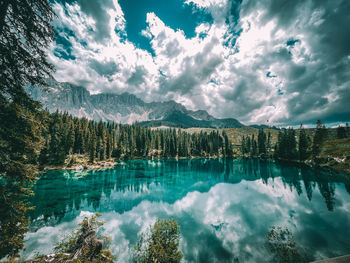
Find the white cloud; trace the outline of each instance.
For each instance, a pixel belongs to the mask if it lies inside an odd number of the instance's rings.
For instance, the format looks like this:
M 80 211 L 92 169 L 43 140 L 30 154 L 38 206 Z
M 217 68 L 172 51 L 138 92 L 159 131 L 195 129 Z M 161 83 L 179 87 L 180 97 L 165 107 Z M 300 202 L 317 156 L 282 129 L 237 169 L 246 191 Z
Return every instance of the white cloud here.
M 109 38 L 101 38 L 101 23 L 91 14 L 84 13 L 77 3 L 61 5 L 55 2 L 54 8 L 60 18 L 55 23 L 56 27 L 68 28 L 74 32 L 74 36 L 66 32 L 62 33 L 72 45 L 71 54 L 76 60 L 60 59 L 53 55 L 54 48 L 63 49 L 62 45 L 52 47 L 49 57 L 57 68 L 56 78 L 60 81 L 66 81 L 85 86 L 92 92 L 130 92 L 147 101 L 173 99 L 191 109 L 204 109 L 216 117 L 234 117 L 246 123 L 265 123 L 267 119 L 273 124 L 288 122 L 308 121 L 325 116 L 330 119 L 332 115 L 349 116 L 348 110 L 340 109 L 350 95 L 346 90 L 350 82 L 349 50 L 346 46 L 345 34 L 341 29 L 347 19 L 331 12 L 342 12 L 342 9 L 334 9 L 336 3 L 327 3 L 315 4 L 311 1 L 290 1 L 282 9 L 279 2 L 274 0 L 256 1 L 244 1 L 241 6 L 234 7 L 232 1 L 222 0 L 186 0 L 185 4 L 208 11 L 214 19 L 213 23 L 199 24 L 195 30 L 196 36 L 187 39 L 182 30 L 174 30 L 168 26 L 154 13 L 148 13 L 146 20 L 148 26 L 140 33 L 149 39 L 155 55 L 138 48 L 128 40 L 125 29 L 127 21 L 119 4 L 114 0 L 112 8 L 106 6 L 107 14 L 103 18 L 107 20 Z M 236 37 L 236 43 L 234 47 L 227 45 L 227 40 Z M 238 8 L 239 20 L 230 13 L 233 8 Z M 342 49 L 332 49 L 332 45 L 339 45 Z M 333 21 L 342 24 L 337 27 Z
M 186 0 L 185 3 L 186 4 L 190 5 L 191 4 L 195 5 L 198 8 L 203 8 L 207 10 L 212 16 L 215 21 L 220 23 L 224 22 L 231 6 L 231 2 L 227 0 Z
M 157 78 L 158 70 L 151 55 L 147 51 L 136 48 L 133 44 L 123 38 L 125 34 L 125 19 L 118 3 L 114 1 L 115 5 L 115 9 L 108 9 L 110 38 L 101 43 L 95 40 L 96 24 L 94 18 L 83 13 L 77 3 L 73 4 L 66 4 L 65 7 L 57 3 L 53 6 L 60 19 L 55 22 L 57 27 L 69 29 L 73 31 L 76 36 L 64 35 L 72 45 L 72 55 L 77 58 L 74 60 L 67 60 L 63 58 L 59 58 L 53 55 L 56 46 L 52 46 L 49 58 L 54 64 L 57 70 L 55 76 L 58 81 L 62 81 L 84 86 L 93 93 L 100 92 L 115 92 L 119 93 L 127 91 L 143 97 L 147 96 L 151 93 L 153 88 L 157 90 Z M 115 72 L 111 72 L 108 77 L 100 74 L 94 68 L 88 67 L 91 61 L 98 63 L 100 67 L 111 65 L 111 63 L 115 64 Z M 142 80 L 137 86 L 130 85 L 127 81 L 131 78 L 138 68 L 142 68 L 144 72 Z

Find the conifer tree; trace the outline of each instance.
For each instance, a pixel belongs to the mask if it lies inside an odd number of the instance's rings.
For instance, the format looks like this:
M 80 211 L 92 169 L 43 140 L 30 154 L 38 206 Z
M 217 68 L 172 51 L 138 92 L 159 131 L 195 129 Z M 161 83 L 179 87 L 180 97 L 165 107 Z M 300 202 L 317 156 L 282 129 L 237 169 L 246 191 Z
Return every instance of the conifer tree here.
M 275 148 L 275 153 L 274 157 L 280 159 L 290 160 L 294 160 L 296 159 L 298 155 L 297 154 L 295 133 L 294 129 L 289 128 L 283 131 L 279 131 L 278 136 L 278 141 Z
M 256 157 L 258 153 L 258 149 L 257 142 L 256 142 L 254 134 L 253 133 L 251 140 L 251 155 L 252 157 Z
M 46 85 L 45 79 L 51 76 L 53 66 L 47 61 L 45 50 L 53 39 L 54 32 L 51 22 L 55 15 L 48 1 L 44 0 L 31 1 L 25 0 L 0 1 L 0 138 L 0 220 L 1 224 L 0 231 L 0 259 L 7 255 L 14 256 L 23 246 L 23 238 L 28 222 L 25 216 L 27 208 L 25 197 L 30 193 L 27 186 L 35 180 L 35 167 L 38 153 L 44 142 L 41 137 L 41 125 L 40 120 L 41 116 L 39 103 L 33 101 L 27 94 L 24 89 L 27 84 L 34 85 Z
M 243 156 L 246 154 L 246 140 L 244 136 L 242 136 L 241 147 L 241 152 Z
M 346 127 L 342 126 L 339 125 L 337 128 L 337 138 L 340 139 L 347 138 Z
M 269 155 L 271 151 L 271 134 L 269 131 L 268 133 L 266 147 L 266 151 Z
M 266 156 L 266 135 L 263 129 L 259 129 L 258 136 L 258 149 L 259 155 L 263 157 Z
M 90 136 L 89 144 L 88 149 L 89 147 L 89 161 L 90 163 L 94 163 L 96 155 L 96 138 L 94 132 L 92 132 Z
M 249 136 L 247 136 L 246 141 L 246 153 L 249 154 L 251 153 L 251 140 Z
M 314 135 L 312 147 L 312 154 L 315 159 L 320 152 L 326 135 L 326 129 L 321 120 L 317 120 L 315 133 Z
M 295 131 L 293 128 L 291 128 L 287 130 L 286 139 L 287 140 L 286 147 L 286 159 L 293 160 L 297 159 L 297 147 Z
M 231 158 L 233 153 L 232 151 L 232 147 L 230 142 L 229 141 L 227 134 L 224 129 L 222 135 L 223 136 L 225 148 L 224 157 L 227 158 Z
M 299 160 L 302 161 L 306 160 L 308 156 L 309 139 L 307 135 L 306 134 L 305 130 L 301 125 L 300 127 L 298 149 L 299 147 Z
M 61 121 L 57 121 L 55 124 L 54 122 L 51 129 L 51 140 L 49 146 L 49 162 L 50 164 L 59 165 L 64 164 L 65 159 L 66 155 L 65 148 L 65 138 L 64 134 L 62 125 L 63 126 Z

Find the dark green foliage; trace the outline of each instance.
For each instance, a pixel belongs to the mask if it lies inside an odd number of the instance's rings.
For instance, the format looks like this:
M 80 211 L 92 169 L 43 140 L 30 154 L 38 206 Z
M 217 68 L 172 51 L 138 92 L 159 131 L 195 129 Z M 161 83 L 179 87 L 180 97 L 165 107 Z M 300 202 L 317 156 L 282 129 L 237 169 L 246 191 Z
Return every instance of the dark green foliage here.
M 155 262 L 160 263 L 174 263 L 181 262 L 183 255 L 181 251 L 179 251 L 180 229 L 178 224 L 175 219 L 157 219 L 156 223 L 150 228 L 148 232 L 142 233 L 139 237 L 138 243 L 134 246 L 133 251 L 133 262 L 140 263 L 151 263 Z
M 37 85 L 45 85 L 45 79 L 51 74 L 53 67 L 47 60 L 46 55 L 46 48 L 53 39 L 54 34 L 54 30 L 51 22 L 55 16 L 50 4 L 47 0 L 39 0 L 35 1 L 25 0 L 5 0 L 0 2 L 0 86 L 0 91 L 1 95 L 17 103 L 23 104 L 22 102 L 29 99 L 23 88 L 26 84 Z
M 295 160 L 298 158 L 298 154 L 296 146 L 297 146 L 296 137 L 294 129 L 290 128 L 291 129 L 287 129 L 279 131 L 278 135 L 278 139 L 275 150 L 275 158 L 287 160 L 291 160 L 289 161 Z
M 227 158 L 231 158 L 233 154 L 233 151 L 231 143 L 230 143 L 226 132 L 225 131 L 224 129 L 222 133 L 222 134 L 224 141 L 224 145 L 223 145 L 225 148 L 223 152 L 225 157 Z
M 266 135 L 263 129 L 259 129 L 258 138 L 258 143 L 257 141 L 258 146 L 258 150 L 259 154 L 261 157 L 265 157 L 267 153 L 266 144 Z
M 322 123 L 321 120 L 317 120 L 316 129 L 313 140 L 312 149 L 313 158 L 316 159 L 318 154 L 321 152 L 321 149 L 324 141 L 327 134 L 327 131 L 325 127 Z
M 41 164 L 47 164 L 60 165 L 64 163 L 68 154 L 86 154 L 89 158 L 90 164 L 97 160 L 105 160 L 112 157 L 125 159 L 138 157 L 143 158 L 151 157 L 164 158 L 186 157 L 193 156 L 205 157 L 214 156 L 232 157 L 233 151 L 227 135 L 224 131 L 221 135 L 217 130 L 209 133 L 203 132 L 190 134 L 176 129 L 154 129 L 143 127 L 139 125 L 121 125 L 113 123 L 108 123 L 98 122 L 75 118 L 66 113 L 62 114 L 57 112 L 52 114 L 48 114 L 43 135 L 45 141 L 45 145 L 40 154 L 40 160 Z
M 257 142 L 256 142 L 254 134 L 253 133 L 251 140 L 251 150 L 250 154 L 252 157 L 256 157 L 258 153 L 258 151 Z
M 87 137 L 89 138 L 88 143 L 88 147 L 89 161 L 90 163 L 94 163 L 96 155 L 96 146 L 97 148 L 96 140 L 96 136 L 94 132 L 92 130 L 92 133 Z
M 63 164 L 65 160 L 66 152 L 66 146 L 65 148 L 66 141 L 65 130 L 62 129 L 63 126 L 62 121 L 60 121 L 53 123 L 53 124 L 50 128 L 50 133 L 51 137 L 49 147 L 49 163 L 54 164 Z
M 241 144 L 241 152 L 243 156 L 248 152 L 246 148 L 246 143 L 247 145 L 246 139 L 243 135 L 242 137 Z
M 266 146 L 266 150 L 268 154 L 271 152 L 271 148 L 272 144 L 271 139 L 272 141 L 271 137 L 271 133 L 269 131 L 268 133 Z
M 25 85 L 45 85 L 45 78 L 51 77 L 52 65 L 47 62 L 45 50 L 53 38 L 54 32 L 51 23 L 54 16 L 53 10 L 47 0 L 38 0 L 34 1 L 24 0 L 0 1 L 0 201 L 1 205 L 0 212 L 0 258 L 7 255 L 11 257 L 16 255 L 23 246 L 23 236 L 27 229 L 28 221 L 25 216 L 27 209 L 26 197 L 31 193 L 29 189 L 30 185 L 35 179 L 35 169 L 38 157 L 39 151 L 43 144 L 40 135 L 42 126 L 40 121 L 44 121 L 39 111 L 40 107 L 39 103 L 32 101 L 24 90 Z M 41 156 L 41 160 L 47 156 Z
M 337 138 L 340 139 L 347 138 L 347 128 L 349 127 L 340 126 L 340 124 L 337 128 Z
M 250 137 L 247 136 L 246 140 L 246 144 L 245 151 L 247 154 L 250 154 L 251 150 L 251 141 Z
M 298 148 L 299 156 L 299 160 L 302 161 L 306 160 L 308 158 L 309 154 L 308 149 L 310 144 L 310 140 L 302 126 L 300 127 L 299 138 Z
M 294 240 L 292 233 L 286 228 L 276 227 L 272 227 L 269 232 L 267 236 L 268 244 L 269 248 L 273 255 L 273 262 L 294 263 L 298 262 L 299 263 L 305 262 L 309 262 L 306 256 L 300 252 Z
M 258 133 L 258 137 L 256 141 L 254 133 L 251 137 L 247 136 L 242 138 L 241 151 L 242 155 L 244 156 L 248 155 L 252 157 L 256 157 L 265 158 L 267 157 L 271 150 L 271 135 L 269 132 L 267 137 L 266 134 L 263 129 L 260 129 Z
M 324 198 L 328 209 L 329 211 L 333 211 L 334 210 L 335 200 L 335 187 L 333 183 L 320 182 L 319 184 L 318 182 L 318 187 L 321 194 Z
M 28 229 L 27 227 L 29 222 L 25 215 L 29 209 L 28 204 L 25 197 L 29 195 L 30 193 L 29 189 L 24 187 L 19 184 L 8 184 L 3 180 L 1 180 L 0 191 L 0 238 L 0 258 L 7 256 L 11 257 L 16 256 L 19 250 L 23 249 L 23 240 L 24 236 Z

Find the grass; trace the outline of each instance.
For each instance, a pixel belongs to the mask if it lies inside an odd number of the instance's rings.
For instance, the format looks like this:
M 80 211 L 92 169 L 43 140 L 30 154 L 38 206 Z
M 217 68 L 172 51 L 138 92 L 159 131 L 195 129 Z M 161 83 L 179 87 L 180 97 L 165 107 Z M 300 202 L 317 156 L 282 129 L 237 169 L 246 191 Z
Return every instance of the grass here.
M 258 132 L 259 130 L 255 128 L 251 127 L 242 127 L 240 128 L 229 128 L 219 129 L 219 131 L 225 130 L 231 143 L 236 146 L 240 146 L 241 145 L 242 137 L 245 136 L 250 136 L 254 135 L 257 140 Z M 182 130 L 191 134 L 194 133 L 205 132 L 209 133 L 218 129 L 210 128 L 188 128 Z M 266 133 L 270 132 L 271 134 L 271 139 L 273 144 L 277 142 L 278 130 L 269 129 L 265 129 L 264 132 Z
M 328 140 L 323 143 L 323 146 L 320 154 L 320 158 L 327 159 L 328 161 L 325 165 L 329 166 L 334 169 L 340 171 L 345 171 L 350 173 L 350 138 L 346 138 L 342 139 L 336 139 Z

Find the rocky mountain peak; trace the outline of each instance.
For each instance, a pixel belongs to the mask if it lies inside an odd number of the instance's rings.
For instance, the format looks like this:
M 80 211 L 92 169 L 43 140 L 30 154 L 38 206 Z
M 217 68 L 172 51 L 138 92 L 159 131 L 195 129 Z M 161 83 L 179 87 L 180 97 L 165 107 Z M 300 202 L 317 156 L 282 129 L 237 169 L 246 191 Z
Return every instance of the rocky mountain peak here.
M 126 93 L 118 94 L 106 93 L 92 94 L 83 87 L 70 84 L 57 82 L 53 80 L 48 80 L 49 88 L 27 86 L 27 91 L 34 99 L 39 101 L 51 112 L 58 110 L 63 112 L 67 112 L 77 117 L 84 117 L 98 121 L 110 121 L 127 124 L 131 124 L 137 122 L 143 125 L 156 126 L 163 125 L 181 127 L 237 127 L 244 126 L 234 119 L 216 119 L 204 110 L 191 111 L 186 109 L 183 105 L 174 101 L 156 102 L 147 103 L 132 94 Z

